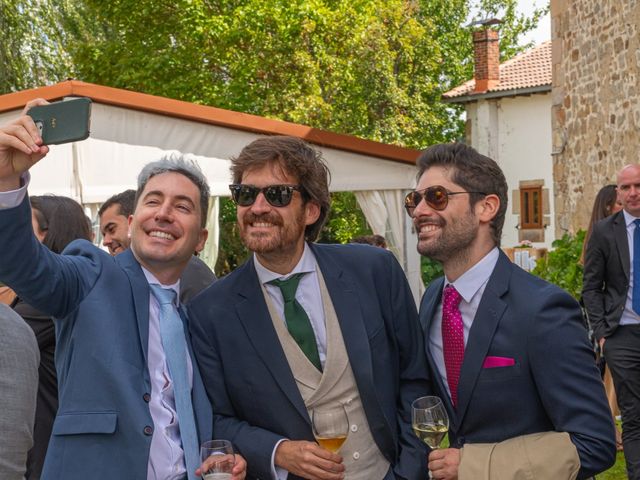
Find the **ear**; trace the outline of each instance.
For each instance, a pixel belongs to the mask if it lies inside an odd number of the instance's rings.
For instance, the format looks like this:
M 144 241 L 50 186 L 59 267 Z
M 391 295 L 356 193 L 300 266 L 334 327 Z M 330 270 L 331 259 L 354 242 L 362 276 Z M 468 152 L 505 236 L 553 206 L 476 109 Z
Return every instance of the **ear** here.
M 320 207 L 318 203 L 314 201 L 308 201 L 305 205 L 305 225 L 311 225 L 315 223 L 318 219 L 320 215 Z
M 133 220 L 133 215 L 129 215 L 128 218 L 128 230 L 127 234 L 128 238 L 131 238 L 131 228 Z
M 476 213 L 481 223 L 490 223 L 497 214 L 500 207 L 500 200 L 498 196 L 494 194 L 489 194 L 484 197 L 481 201 L 477 202 L 476 207 Z
M 198 242 L 195 247 L 195 251 L 199 253 L 200 252 L 202 251 L 205 245 L 206 241 L 208 237 L 208 233 L 207 229 L 203 228 L 202 228 L 199 233 L 199 237 Z

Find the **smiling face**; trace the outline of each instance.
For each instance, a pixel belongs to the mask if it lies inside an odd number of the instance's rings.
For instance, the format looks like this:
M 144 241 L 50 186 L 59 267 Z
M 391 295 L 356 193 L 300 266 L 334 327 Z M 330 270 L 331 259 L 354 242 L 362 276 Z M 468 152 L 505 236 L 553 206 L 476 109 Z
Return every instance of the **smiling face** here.
M 139 197 L 134 214 L 129 219 L 129 226 L 131 234 L 131 247 L 138 261 L 164 284 L 175 283 L 180 277 L 182 271 L 193 254 L 203 249 L 207 236 L 207 230 L 201 227 L 201 219 L 200 196 L 198 188 L 193 182 L 183 175 L 175 172 L 166 172 L 151 177 Z
M 111 255 L 116 255 L 124 251 L 129 248 L 130 240 L 128 233 L 129 229 L 129 222 L 127 217 L 121 214 L 119 204 L 113 204 L 105 210 L 100 217 L 100 230 L 103 236 L 103 245 L 107 247 Z
M 304 202 L 300 192 L 294 191 L 292 201 L 285 207 L 275 207 L 269 204 L 262 193 L 259 193 L 254 203 L 248 207 L 237 206 L 237 216 L 240 235 L 243 242 L 248 249 L 256 253 L 260 263 L 270 270 L 284 274 L 289 273 L 300 259 L 304 248 L 304 233 L 306 225 L 313 224 L 318 218 L 321 211 L 315 202 Z M 297 179 L 286 174 L 277 164 L 273 163 L 264 167 L 246 171 L 242 178 L 241 183 L 258 187 L 281 184 L 296 185 Z
M 452 257 L 465 256 L 478 235 L 479 224 L 474 211 L 469 205 L 469 195 L 451 195 L 448 200 L 448 205 L 444 210 L 438 211 L 428 206 L 424 200 L 417 205 L 413 213 L 413 221 L 418 237 L 418 250 L 420 254 L 444 263 Z M 419 191 L 437 185 L 443 186 L 447 191 L 458 192 L 465 191 L 462 187 L 450 181 L 448 173 L 445 168 L 437 166 L 424 171 L 416 188 Z

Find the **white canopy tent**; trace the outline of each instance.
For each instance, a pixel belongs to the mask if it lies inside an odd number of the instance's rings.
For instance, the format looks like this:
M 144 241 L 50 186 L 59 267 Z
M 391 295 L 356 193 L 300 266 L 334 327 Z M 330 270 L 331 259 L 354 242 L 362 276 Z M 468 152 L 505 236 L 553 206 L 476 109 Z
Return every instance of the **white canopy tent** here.
M 208 263 L 214 264 L 218 249 L 217 206 L 219 197 L 229 195 L 229 158 L 238 154 L 244 146 L 262 135 L 285 134 L 303 138 L 321 150 L 331 172 L 331 191 L 353 191 L 374 233 L 383 235 L 403 266 L 417 301 L 422 292 L 419 257 L 415 248 L 415 237 L 411 233 L 411 224 L 403 209 L 404 192 L 415 185 L 415 165 L 416 151 L 310 128 L 305 126 L 138 93 L 74 81 L 67 81 L 52 86 L 0 96 L 0 125 L 16 117 L 27 100 L 39 97 L 52 101 L 71 96 L 85 96 L 93 99 L 90 138 L 84 141 L 52 147 L 49 156 L 32 169 L 31 195 L 49 193 L 69 196 L 79 201 L 94 215 L 100 204 L 113 194 L 129 188 L 135 188 L 137 175 L 143 165 L 171 151 L 177 151 L 193 156 L 207 176 L 212 193 L 210 217 L 207 222 L 210 234 L 204 257 Z

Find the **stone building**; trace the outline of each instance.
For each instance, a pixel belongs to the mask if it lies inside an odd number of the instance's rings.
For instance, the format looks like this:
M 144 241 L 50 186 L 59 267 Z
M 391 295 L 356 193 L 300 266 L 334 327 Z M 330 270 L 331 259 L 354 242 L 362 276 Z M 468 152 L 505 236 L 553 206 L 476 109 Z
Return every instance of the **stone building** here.
M 574 232 L 587 226 L 593 200 L 598 190 L 607 183 L 615 183 L 615 172 L 627 163 L 640 163 L 640 0 L 551 0 L 553 83 L 552 91 L 553 169 L 555 197 L 556 235 L 561 235 L 566 231 Z

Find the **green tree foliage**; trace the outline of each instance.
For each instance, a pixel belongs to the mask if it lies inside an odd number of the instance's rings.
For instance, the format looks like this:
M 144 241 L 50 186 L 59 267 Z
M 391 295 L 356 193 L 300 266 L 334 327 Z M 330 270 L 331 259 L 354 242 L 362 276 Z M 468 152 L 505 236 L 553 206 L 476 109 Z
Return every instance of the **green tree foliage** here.
M 472 76 L 471 32 L 464 26 L 471 14 L 503 17 L 501 45 L 505 58 L 517 52 L 516 37 L 535 26 L 538 18 L 528 19 L 515 15 L 516 0 L 230 0 L 223 1 L 189 0 L 76 0 L 76 12 L 64 14 L 62 22 L 70 37 L 66 47 L 73 58 L 77 76 L 82 80 L 176 98 L 294 122 L 389 143 L 419 147 L 460 137 L 459 109 L 440 103 L 440 94 Z
M 2 37 L 0 44 L 0 93 L 7 93 L 21 89 L 30 88 L 62 80 L 70 70 L 70 59 L 64 49 L 64 33 L 60 28 L 60 18 L 58 14 L 66 8 L 66 2 L 61 0 L 0 0 L 0 30 Z
M 548 253 L 543 259 L 538 260 L 535 268 L 532 273 L 564 289 L 577 299 L 581 297 L 583 267 L 580 261 L 585 234 L 585 230 L 579 230 L 576 235 L 566 234 L 560 239 L 556 240 L 552 243 L 553 250 Z

